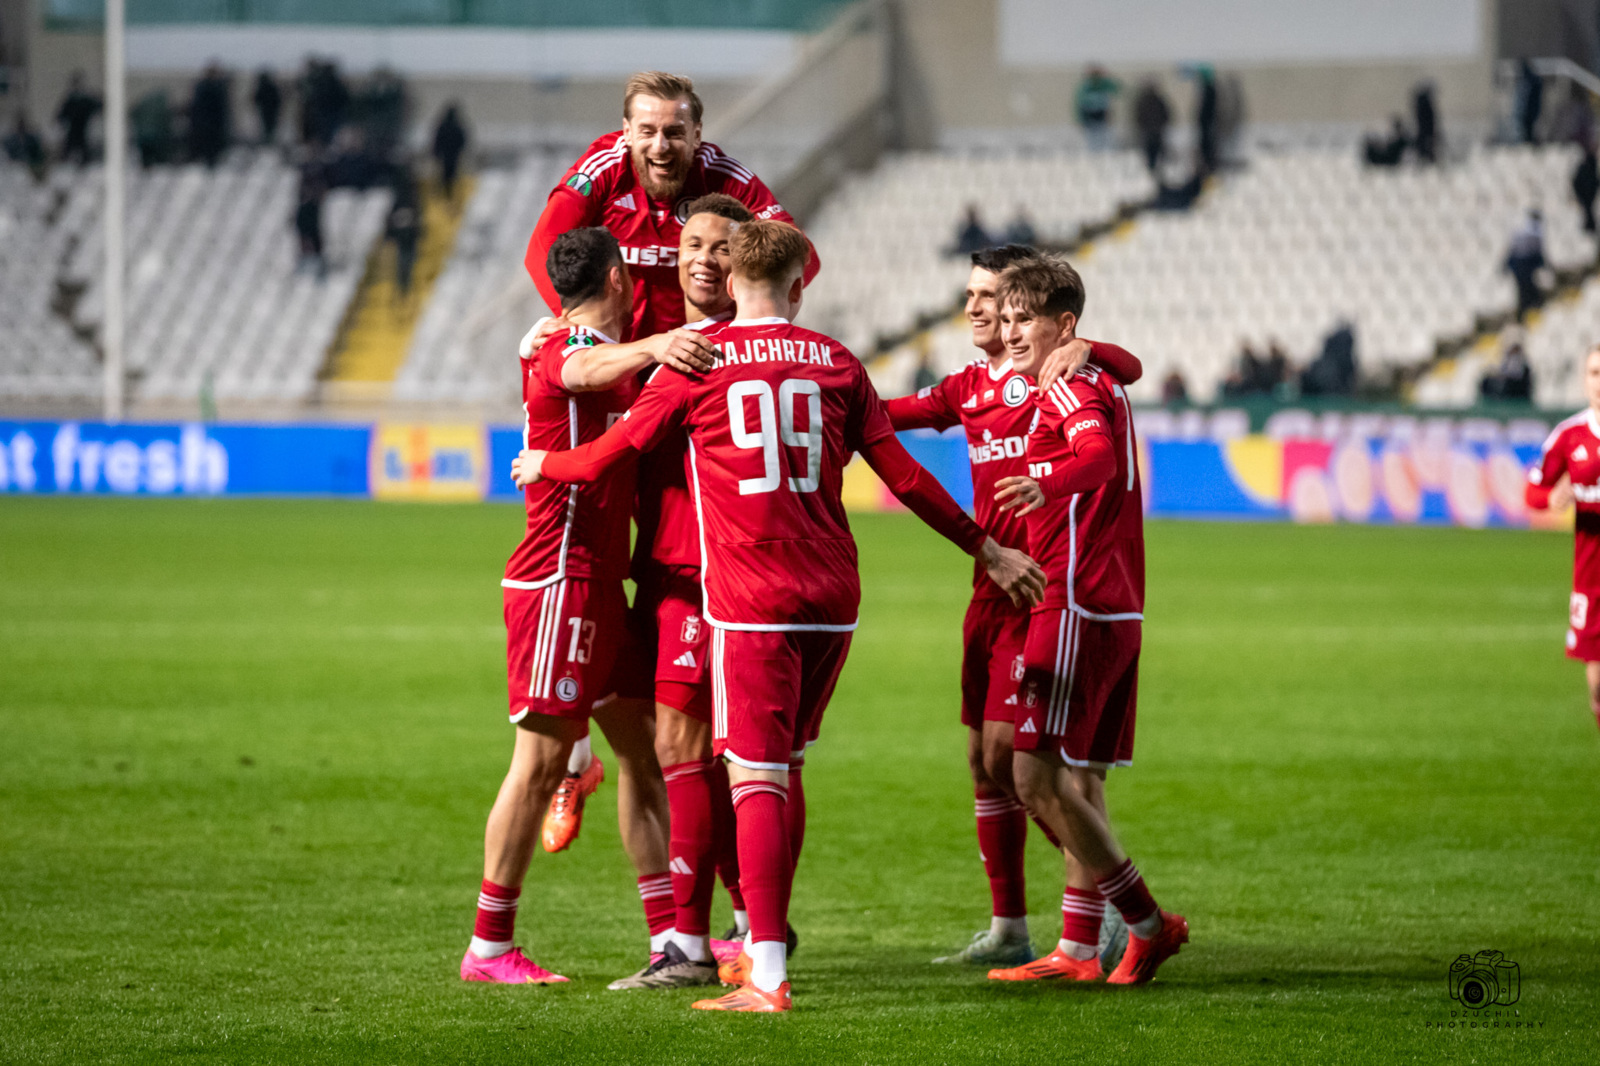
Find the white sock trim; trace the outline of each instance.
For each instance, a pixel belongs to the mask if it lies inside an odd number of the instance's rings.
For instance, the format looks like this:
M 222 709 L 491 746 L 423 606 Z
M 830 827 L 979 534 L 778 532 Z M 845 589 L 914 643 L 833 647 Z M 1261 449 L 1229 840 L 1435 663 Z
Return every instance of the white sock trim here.
M 502 942 L 491 942 L 480 938 L 475 935 L 471 938 L 470 951 L 476 956 L 483 959 L 491 959 L 509 952 L 514 946 L 514 942 L 510 941 Z
M 1009 917 L 993 916 L 991 919 L 990 934 L 1007 940 L 1028 939 L 1027 917 Z
M 734 923 L 738 936 L 743 937 L 749 932 L 750 926 L 748 910 L 733 910 Z
M 775 992 L 787 978 L 786 969 L 786 943 L 782 941 L 762 941 L 751 945 L 748 949 L 752 960 L 751 981 L 758 989 L 767 992 Z
M 674 937 L 675 933 L 675 929 L 670 928 L 662 932 L 650 936 L 650 953 L 655 954 L 663 952 L 666 946 Z
M 580 774 L 587 770 L 592 761 L 592 750 L 591 737 L 586 735 L 575 743 L 569 756 L 567 772 L 571 774 Z
M 1154 936 L 1162 927 L 1162 913 L 1159 908 L 1146 918 L 1129 926 L 1130 933 L 1143 939 L 1148 939 Z
M 1097 956 L 1097 945 L 1086 945 L 1063 938 L 1058 941 L 1058 949 L 1068 956 L 1081 961 L 1086 961 Z
M 672 940 L 690 961 L 703 962 L 710 961 L 712 957 L 709 950 L 709 937 L 705 935 L 696 935 L 686 934 L 674 931 L 672 935 Z

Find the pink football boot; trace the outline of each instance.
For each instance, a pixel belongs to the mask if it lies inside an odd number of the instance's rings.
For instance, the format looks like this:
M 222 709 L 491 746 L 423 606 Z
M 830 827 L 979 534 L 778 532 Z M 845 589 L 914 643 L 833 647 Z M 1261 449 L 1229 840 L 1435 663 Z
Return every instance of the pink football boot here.
M 513 948 L 504 954 L 488 959 L 481 958 L 469 950 L 464 956 L 461 964 L 460 975 L 463 980 L 515 984 L 551 984 L 567 982 L 568 978 L 548 971 L 528 959 L 519 948 Z

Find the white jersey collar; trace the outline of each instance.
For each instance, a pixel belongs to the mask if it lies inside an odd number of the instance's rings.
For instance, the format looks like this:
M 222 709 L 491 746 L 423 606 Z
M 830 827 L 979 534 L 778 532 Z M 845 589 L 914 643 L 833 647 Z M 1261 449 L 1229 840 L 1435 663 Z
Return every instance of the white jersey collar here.
M 791 321 L 775 315 L 761 318 L 737 319 L 730 322 L 730 326 L 747 327 L 754 326 L 789 325 Z
M 595 336 L 604 344 L 613 345 L 620 343 L 606 335 L 604 332 L 596 328 L 579 324 L 575 324 L 569 328 L 570 332 L 575 335 L 581 332 L 586 332 Z
M 997 381 L 1009 374 L 1013 369 L 1013 359 L 1009 357 L 997 368 L 986 360 L 986 368 L 989 376 L 992 381 Z
M 1587 424 L 1591 432 L 1596 438 L 1600 438 L 1600 417 L 1597 417 L 1595 410 L 1591 406 L 1586 413 Z
M 702 330 L 712 325 L 727 322 L 732 318 L 733 311 L 726 311 L 720 314 L 708 317 L 686 325 L 682 328 L 693 330 Z

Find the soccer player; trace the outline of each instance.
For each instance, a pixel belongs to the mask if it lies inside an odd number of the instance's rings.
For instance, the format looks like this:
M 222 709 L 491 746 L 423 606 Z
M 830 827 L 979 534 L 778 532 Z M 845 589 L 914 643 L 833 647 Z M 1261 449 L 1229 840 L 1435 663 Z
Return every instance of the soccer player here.
M 840 498 L 843 470 L 852 452 L 859 452 L 903 503 L 944 535 L 981 560 L 991 577 L 1017 599 L 1038 600 L 1043 576 L 1027 557 L 990 539 L 900 445 L 861 364 L 835 340 L 791 325 L 800 303 L 807 244 L 799 231 L 783 223 L 756 221 L 741 227 L 734 238 L 732 286 L 740 317 L 705 332 L 721 353 L 714 370 L 694 377 L 667 370 L 656 373 L 624 420 L 596 442 L 561 456 L 530 449 L 520 457 L 521 477 L 587 481 L 650 449 L 679 426 L 687 429 L 703 551 L 706 619 L 712 627 L 715 748 L 728 762 L 736 813 L 741 882 L 751 921 L 748 954 L 723 968 L 724 979 L 743 982 L 733 993 L 693 1004 L 697 1009 L 773 1012 L 791 1009 L 785 942 L 795 854 L 788 830 L 789 767 L 815 737 L 856 626 L 860 593 L 855 548 Z
M 1064 932 L 1056 950 L 1038 962 L 989 972 L 994 980 L 1097 980 L 1104 974 L 1096 952 L 1105 898 L 1120 912 L 1130 931 L 1128 947 L 1108 983 L 1145 983 L 1189 938 L 1186 919 L 1160 909 L 1111 829 L 1103 801 L 1106 770 L 1131 763 L 1144 592 L 1142 504 L 1131 409 L 1122 386 L 1093 362 L 1070 378 L 1063 378 L 1033 400 L 1038 420 L 1026 446 L 1029 474 L 1000 481 L 1001 505 L 1027 516 L 1028 544 L 1049 577 L 1043 600 L 1031 614 L 1024 652 L 1024 677 L 1014 736 L 1013 776 L 1019 797 L 1030 812 L 1050 827 L 1074 860 L 1064 899 Z M 1017 371 L 1037 375 L 1047 354 L 1075 335 L 1086 297 L 1079 274 L 1061 259 L 1042 257 L 1012 265 L 1002 272 L 997 293 L 1002 339 Z
M 527 532 L 507 564 L 504 589 L 511 722 L 517 726 L 511 765 L 490 813 L 485 836 L 485 865 L 474 935 L 460 967 L 463 980 L 547 984 L 567 980 L 533 963 L 513 943 L 515 913 L 538 831 L 537 819 L 561 780 L 575 741 L 585 734 L 592 713 L 620 760 L 619 819 L 625 848 L 637 868 L 655 951 L 663 946 L 673 918 L 666 854 L 666 798 L 649 728 L 648 705 L 623 699 L 597 703 L 613 691 L 612 670 L 625 633 L 626 600 L 623 585 L 634 484 L 631 467 L 584 486 L 537 485 L 526 488 Z M 526 444 L 571 447 L 596 438 L 625 412 L 638 393 L 636 373 L 653 359 L 691 371 L 706 365 L 701 336 L 692 333 L 599 349 L 624 327 L 631 312 L 633 286 L 615 238 L 602 228 L 587 228 L 564 234 L 550 249 L 548 269 L 557 287 L 568 326 L 551 335 L 522 365 Z
M 989 930 L 980 930 L 960 953 L 934 961 L 1006 966 L 1031 962 L 1034 957 L 1027 927 L 1024 870 L 1027 813 L 1017 801 L 1012 775 L 1014 718 L 1030 611 L 1015 605 L 979 570 L 963 627 L 961 720 L 968 728 L 967 756 L 975 790 L 975 811 L 980 852 L 991 887 L 992 916 Z M 1002 509 L 995 496 L 1000 479 L 1027 474 L 1026 443 L 1035 418 L 1034 379 L 1018 371 L 1001 340 L 995 296 L 1001 272 L 1012 264 L 1037 258 L 1040 253 L 1026 246 L 1010 245 L 974 252 L 966 294 L 966 311 L 979 358 L 916 395 L 887 400 L 886 407 L 895 430 L 964 426 L 969 445 L 976 521 L 1000 544 L 1021 549 L 1027 546 L 1025 522 L 1015 508 Z M 1134 356 L 1114 346 L 1094 343 L 1092 356 L 1127 385 L 1141 377 L 1142 367 Z M 1048 357 L 1046 365 L 1069 377 L 1090 358 L 1091 343 L 1072 337 Z
M 1591 711 L 1600 725 L 1600 345 L 1588 351 L 1585 361 L 1585 391 L 1590 407 L 1558 424 L 1544 442 L 1539 463 L 1530 469 L 1524 498 L 1531 509 L 1561 511 L 1576 502 L 1575 556 L 1566 645 L 1568 657 L 1584 662 Z
M 794 222 L 761 180 L 714 145 L 701 141 L 703 107 L 690 78 L 652 71 L 633 74 L 624 87 L 623 128 L 595 140 L 553 190 L 530 241 L 525 264 L 547 305 L 556 309 L 559 298 L 544 267 L 548 249 L 557 236 L 573 228 L 602 225 L 617 237 L 635 285 L 633 312 L 625 340 L 661 333 L 685 323 L 683 299 L 677 270 L 681 230 L 689 204 L 708 193 L 725 193 L 740 201 L 758 218 Z M 818 272 L 819 261 L 811 248 L 806 273 L 807 283 Z

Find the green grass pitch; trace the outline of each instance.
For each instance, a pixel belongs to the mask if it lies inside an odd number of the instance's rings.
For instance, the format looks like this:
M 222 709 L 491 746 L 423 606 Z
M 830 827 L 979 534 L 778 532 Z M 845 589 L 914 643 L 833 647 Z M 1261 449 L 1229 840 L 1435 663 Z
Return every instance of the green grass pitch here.
M 1580 669 L 1561 655 L 1571 539 L 1521 532 L 1155 523 L 1149 527 L 1149 593 L 1137 767 L 1112 775 L 1112 815 L 1160 900 L 1190 917 L 1194 940 L 1150 988 L 991 986 L 981 973 L 929 965 L 987 921 L 987 891 L 977 854 L 955 697 L 966 560 L 904 514 L 857 518 L 865 578 L 864 625 L 807 774 L 811 822 L 792 911 L 804 940 L 793 966 L 797 1008 L 789 1017 L 703 1016 L 687 1009 L 693 993 L 607 993 L 604 983 L 643 964 L 643 921 L 606 786 L 571 853 L 534 858 L 518 938 L 574 983 L 557 989 L 469 986 L 456 979 L 480 875 L 482 823 L 507 761 L 498 572 L 520 529 L 517 509 L 329 502 L 0 499 L 0 1060 L 11 1062 L 745 1063 L 1594 1061 L 1600 986 L 1600 736 L 1584 702 Z M 1490 1028 L 1452 1028 L 1445 969 L 1458 953 L 1500 949 L 1521 966 L 1521 999 Z M 1038 946 L 1057 933 L 1060 866 L 1036 831 L 1029 842 L 1029 896 Z

